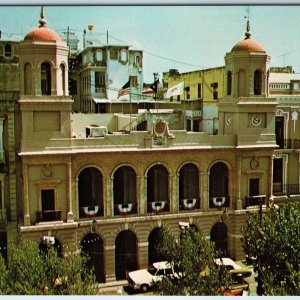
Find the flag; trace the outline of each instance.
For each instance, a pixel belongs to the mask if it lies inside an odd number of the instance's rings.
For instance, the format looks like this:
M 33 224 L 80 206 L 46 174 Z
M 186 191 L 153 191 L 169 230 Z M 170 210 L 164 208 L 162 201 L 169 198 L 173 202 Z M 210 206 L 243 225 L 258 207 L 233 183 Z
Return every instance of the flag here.
M 168 89 L 166 93 L 165 94 L 165 98 L 169 98 L 173 96 L 180 95 L 184 94 L 183 93 L 184 87 L 184 82 L 180 82 L 180 83 Z
M 142 92 L 143 95 L 152 95 L 156 93 L 157 93 L 157 89 L 159 81 L 158 78 L 154 83 L 149 86 L 150 87 L 144 88 L 144 90 Z
M 130 94 L 131 89 L 130 84 L 130 80 L 119 90 L 118 94 L 118 98 L 122 96 L 124 96 Z
M 154 83 L 150 86 L 150 90 L 151 89 L 156 93 L 157 93 L 158 83 L 159 83 L 159 79 L 155 80 Z

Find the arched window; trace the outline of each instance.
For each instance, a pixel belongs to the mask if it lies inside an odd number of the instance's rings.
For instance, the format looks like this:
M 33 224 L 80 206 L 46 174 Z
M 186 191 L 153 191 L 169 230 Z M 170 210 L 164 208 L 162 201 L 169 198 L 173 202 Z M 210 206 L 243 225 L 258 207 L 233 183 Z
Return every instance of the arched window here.
M 102 175 L 98 169 L 91 167 L 85 169 L 79 174 L 78 179 L 78 189 L 79 211 L 79 218 L 85 218 L 97 216 L 103 216 L 103 200 Z
M 51 95 L 51 67 L 49 63 L 45 62 L 41 64 L 41 87 L 42 95 Z
M 127 51 L 124 49 L 122 49 L 120 53 L 120 59 L 122 62 L 126 62 L 127 60 Z
M 102 50 L 98 50 L 96 53 L 96 61 L 102 61 L 103 59 L 103 55 Z
M 210 198 L 209 206 L 210 208 L 221 207 L 229 207 L 229 191 L 228 170 L 227 166 L 223 163 L 222 162 L 218 162 L 212 166 L 210 170 L 209 181 L 209 200 Z
M 31 95 L 32 93 L 32 74 L 31 65 L 28 63 L 26 63 L 24 67 L 24 94 L 27 95 Z
M 228 71 L 227 76 L 227 95 L 231 95 L 232 91 L 232 72 L 230 71 Z
M 199 208 L 200 201 L 199 196 L 199 173 L 198 169 L 194 164 L 190 163 L 188 163 L 181 168 L 179 174 L 179 198 L 180 202 L 179 204 L 180 210 L 187 210 L 192 209 Z
M 160 165 L 155 165 L 148 171 L 147 178 L 147 196 L 148 212 L 152 212 L 167 211 L 169 210 L 168 179 L 168 171 L 164 166 Z
M 12 49 L 10 44 L 6 44 L 5 47 L 5 57 L 11 57 L 12 55 Z
M 135 58 L 135 64 L 138 66 L 142 65 L 141 64 L 141 56 L 140 55 L 136 55 Z
M 262 91 L 262 74 L 260 70 L 256 70 L 254 73 L 254 94 L 257 95 L 261 95 Z
M 136 196 L 136 175 L 134 170 L 131 167 L 125 166 L 118 169 L 114 174 L 114 181 L 113 185 L 114 195 L 114 211 L 115 215 L 124 214 L 137 213 Z
M 66 95 L 66 91 L 65 76 L 65 68 L 64 64 L 62 64 L 60 65 L 61 77 L 62 89 L 63 95 Z

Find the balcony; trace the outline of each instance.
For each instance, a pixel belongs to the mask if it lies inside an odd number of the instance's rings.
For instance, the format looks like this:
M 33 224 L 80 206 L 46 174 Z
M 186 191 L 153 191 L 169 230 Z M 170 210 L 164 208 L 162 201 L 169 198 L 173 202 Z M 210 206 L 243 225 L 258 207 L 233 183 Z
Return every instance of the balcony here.
M 277 140 L 276 143 L 279 147 L 281 149 L 300 149 L 300 139 L 283 139 L 281 140 Z
M 274 183 L 273 186 L 273 195 L 276 196 L 283 196 L 296 195 L 300 195 L 300 184 L 288 184 Z
M 257 195 L 253 196 L 249 196 L 245 197 L 245 208 L 253 206 L 257 206 L 261 205 L 266 204 L 266 196 L 264 195 Z
M 46 211 L 38 211 L 37 214 L 37 222 L 46 222 L 57 221 L 61 221 L 61 210 L 50 210 Z

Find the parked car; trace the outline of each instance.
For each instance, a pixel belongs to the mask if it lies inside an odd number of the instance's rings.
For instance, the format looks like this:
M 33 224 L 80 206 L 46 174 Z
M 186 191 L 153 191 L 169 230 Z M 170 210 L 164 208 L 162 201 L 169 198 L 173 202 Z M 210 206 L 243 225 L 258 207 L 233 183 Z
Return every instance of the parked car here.
M 218 258 L 214 260 L 217 265 L 223 265 L 229 273 L 233 271 L 233 270 L 238 271 L 233 273 L 238 273 L 242 274 L 244 278 L 250 277 L 252 273 L 253 272 L 249 269 L 245 267 L 243 267 L 239 265 L 234 261 L 231 259 L 227 257 L 221 257 L 223 258 Z
M 127 279 L 129 286 L 135 290 L 140 290 L 144 292 L 148 291 L 150 288 L 154 287 L 157 282 L 161 281 L 164 276 L 171 276 L 178 277 L 178 273 L 174 272 L 174 267 L 170 265 L 167 261 L 163 261 L 159 262 L 156 262 L 151 265 L 146 269 L 142 269 L 133 271 L 128 273 L 127 275 Z

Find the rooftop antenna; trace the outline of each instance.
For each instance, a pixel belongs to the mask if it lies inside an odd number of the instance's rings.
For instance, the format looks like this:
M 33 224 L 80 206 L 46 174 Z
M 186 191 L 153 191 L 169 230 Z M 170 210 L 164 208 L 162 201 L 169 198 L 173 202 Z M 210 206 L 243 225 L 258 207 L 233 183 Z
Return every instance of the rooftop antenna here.
M 285 53 L 277 56 L 279 57 L 283 56 L 283 63 L 284 61 L 283 67 L 285 67 L 285 59 L 286 55 L 291 54 L 289 53 Z

